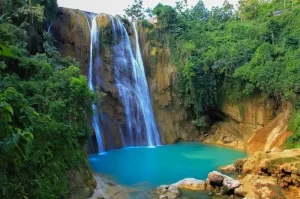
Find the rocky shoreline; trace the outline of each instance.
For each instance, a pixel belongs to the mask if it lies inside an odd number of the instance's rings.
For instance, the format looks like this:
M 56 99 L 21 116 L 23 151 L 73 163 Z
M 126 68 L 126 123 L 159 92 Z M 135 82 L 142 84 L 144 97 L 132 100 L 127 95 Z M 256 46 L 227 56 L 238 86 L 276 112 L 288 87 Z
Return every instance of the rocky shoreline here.
M 133 191 L 133 189 L 119 185 L 109 180 L 104 176 L 99 174 L 94 174 L 93 176 L 96 182 L 97 182 L 97 186 L 92 196 L 89 198 L 87 199 L 122 199 L 129 198 L 129 193 Z
M 211 194 L 222 196 L 227 196 L 231 198 L 238 197 L 248 199 L 295 199 L 300 198 L 300 149 L 289 150 L 268 152 L 257 152 L 245 159 L 237 160 L 235 164 L 225 166 L 220 168 L 221 171 L 227 173 L 234 173 L 238 174 L 238 178 L 236 179 L 223 174 L 217 171 L 210 172 L 207 177 L 206 181 L 189 178 L 185 179 L 173 184 L 160 186 L 156 189 L 156 193 L 159 199 L 163 199 L 178 198 L 180 195 L 180 189 L 185 189 L 197 191 L 207 191 Z
M 176 198 L 180 196 L 180 190 L 182 189 L 186 189 L 196 191 L 207 191 L 211 194 L 216 193 L 214 194 L 221 195 L 233 195 L 242 196 L 243 191 L 239 190 L 241 184 L 239 180 L 236 180 L 232 178 L 217 171 L 213 171 L 208 174 L 208 177 L 206 181 L 196 179 L 192 178 L 187 178 L 180 181 L 176 183 L 169 185 L 165 185 L 159 186 L 156 190 L 156 195 L 157 193 L 159 199 L 167 199 Z
M 234 198 L 257 199 L 295 199 L 300 198 L 300 149 L 294 149 L 290 150 L 265 152 L 257 152 L 245 159 L 239 159 L 233 164 L 218 168 L 222 172 L 216 171 L 210 172 L 206 180 L 202 180 L 191 178 L 184 179 L 170 185 L 162 185 L 151 191 L 143 191 L 137 188 L 132 188 L 121 186 L 109 180 L 102 175 L 95 174 L 94 177 L 97 182 L 97 187 L 93 195 L 89 199 L 127 199 L 138 198 L 163 199 L 180 198 L 182 190 L 189 190 L 199 192 L 205 192 L 213 198 Z M 234 178 L 222 173 L 233 173 L 237 175 L 237 179 Z M 133 197 L 136 192 L 137 194 Z

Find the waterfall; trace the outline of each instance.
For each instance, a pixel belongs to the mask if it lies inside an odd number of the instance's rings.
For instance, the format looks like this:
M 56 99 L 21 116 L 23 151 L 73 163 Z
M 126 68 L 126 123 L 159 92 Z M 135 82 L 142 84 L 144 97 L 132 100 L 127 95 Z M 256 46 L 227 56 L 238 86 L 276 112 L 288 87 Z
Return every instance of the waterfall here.
M 95 66 L 100 64 L 99 59 L 99 30 L 97 24 L 97 17 L 98 15 L 90 13 L 88 14 L 84 13 L 84 14 L 86 18 L 87 22 L 90 32 L 90 51 L 89 64 L 88 85 L 91 91 L 95 92 L 95 90 L 93 80 L 93 70 Z M 97 141 L 98 147 L 99 152 L 104 152 L 103 136 L 100 124 L 100 113 L 98 113 L 98 109 L 96 104 L 92 104 L 93 111 L 94 113 L 92 123 L 92 125 L 94 129 Z M 87 17 L 88 16 L 91 20 L 91 25 Z
M 154 117 L 143 63 L 139 43 L 138 35 L 135 24 L 133 24 L 133 28 L 135 36 L 135 44 L 131 43 L 128 33 L 120 19 L 107 15 L 111 21 L 112 44 L 111 48 L 112 52 L 110 58 L 112 65 L 113 84 L 119 96 L 124 115 L 125 121 L 120 122 L 119 130 L 118 132 L 122 142 L 122 147 L 143 146 L 156 146 L 161 144 L 159 134 Z M 103 66 L 100 48 L 100 32 L 97 23 L 97 15 L 95 14 L 85 12 L 84 15 L 86 18 L 90 33 L 90 51 L 88 77 L 88 84 L 91 91 L 96 92 L 95 86 L 100 84 L 99 83 L 104 74 L 100 73 L 99 69 Z M 100 110 L 100 102 L 92 105 L 94 113 L 93 118 L 92 125 L 94 129 L 97 141 L 99 152 L 104 152 L 104 138 L 109 140 L 105 140 L 107 148 L 114 148 L 113 141 L 107 138 L 112 136 L 106 126 L 106 117 Z M 133 45 L 135 45 L 135 49 L 133 49 Z M 104 128 L 105 132 L 102 131 Z
M 136 88 L 140 94 L 140 95 L 143 99 L 143 103 L 141 107 L 142 108 L 147 109 L 143 112 L 145 112 L 145 122 L 147 123 L 147 118 L 149 118 L 148 124 L 147 125 L 146 123 L 147 128 L 147 132 L 148 142 L 150 146 L 154 145 L 158 145 L 161 144 L 160 141 L 159 133 L 157 129 L 155 121 L 151 102 L 150 97 L 147 81 L 145 73 L 144 66 L 141 54 L 141 50 L 140 49 L 138 33 L 136 29 L 136 23 L 133 23 L 133 26 L 135 34 L 136 57 L 137 65 L 136 64 L 137 68 L 136 70 L 137 74 L 136 76 L 137 80 Z
M 111 20 L 114 43 L 113 49 L 114 71 L 116 86 L 119 92 L 119 95 L 123 104 L 126 118 L 126 127 L 121 132 L 122 141 L 124 146 L 139 146 L 143 145 L 152 146 L 160 145 L 160 139 L 153 113 L 147 82 L 140 50 L 137 31 L 135 25 L 133 25 L 136 43 L 136 51 L 135 55 L 127 32 L 122 22 L 117 18 L 109 16 Z

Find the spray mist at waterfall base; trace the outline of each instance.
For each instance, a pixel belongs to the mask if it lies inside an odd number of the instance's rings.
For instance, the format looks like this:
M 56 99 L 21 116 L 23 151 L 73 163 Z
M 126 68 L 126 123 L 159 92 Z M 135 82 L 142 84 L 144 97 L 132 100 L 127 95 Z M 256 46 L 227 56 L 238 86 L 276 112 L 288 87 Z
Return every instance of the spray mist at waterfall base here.
M 215 146 L 211 146 L 195 142 L 193 143 L 182 143 L 171 145 L 160 146 L 153 148 L 146 147 L 126 148 L 116 150 L 112 150 L 102 154 L 89 155 L 89 163 L 94 171 L 106 175 L 111 180 L 119 184 L 131 187 L 135 187 L 142 186 L 150 188 L 155 188 L 160 185 L 174 183 L 185 178 L 195 178 L 205 180 L 209 172 L 217 169 L 218 167 L 233 163 L 237 159 L 246 157 L 246 153 L 239 151 L 227 148 Z

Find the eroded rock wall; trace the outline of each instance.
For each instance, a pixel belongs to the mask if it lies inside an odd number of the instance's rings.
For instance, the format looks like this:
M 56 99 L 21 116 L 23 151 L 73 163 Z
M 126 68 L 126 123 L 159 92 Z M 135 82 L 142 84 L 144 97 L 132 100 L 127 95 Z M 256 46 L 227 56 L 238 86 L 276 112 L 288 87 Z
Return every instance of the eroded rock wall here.
M 236 104 L 224 103 L 221 109 L 222 113 L 224 113 L 226 117 L 224 121 L 213 126 L 211 131 L 208 136 L 203 142 L 214 144 L 214 143 L 222 145 L 245 150 L 250 154 L 251 154 L 257 151 L 268 151 L 281 146 L 290 134 L 287 130 L 288 121 L 291 105 L 289 104 L 282 104 L 279 108 L 274 100 L 264 98 L 258 94 L 253 97 L 246 99 L 241 102 Z
M 56 19 L 52 23 L 50 30 L 57 42 L 56 45 L 60 53 L 64 56 L 71 56 L 75 58 L 79 62 L 82 67 L 82 71 L 84 75 L 88 75 L 88 70 L 90 41 L 90 37 L 89 28 L 86 17 L 82 11 L 65 8 L 59 8 Z
M 140 41 L 148 82 L 154 112 L 159 130 L 165 144 L 174 143 L 178 141 L 189 141 L 198 140 L 198 135 L 199 133 L 195 126 L 191 124 L 191 118 L 189 118 L 187 112 L 182 106 L 181 101 L 175 88 L 176 84 L 176 78 L 177 70 L 170 60 L 170 52 L 166 47 L 156 40 L 148 38 L 148 32 L 152 30 L 139 24 L 139 35 Z
M 242 175 L 241 183 L 243 184 L 243 188 L 247 194 L 244 198 L 282 198 L 293 199 L 300 198 L 300 151 L 299 149 L 293 149 L 291 150 L 277 151 L 267 152 L 269 153 L 261 152 L 257 152 L 247 158 L 244 163 L 242 167 Z

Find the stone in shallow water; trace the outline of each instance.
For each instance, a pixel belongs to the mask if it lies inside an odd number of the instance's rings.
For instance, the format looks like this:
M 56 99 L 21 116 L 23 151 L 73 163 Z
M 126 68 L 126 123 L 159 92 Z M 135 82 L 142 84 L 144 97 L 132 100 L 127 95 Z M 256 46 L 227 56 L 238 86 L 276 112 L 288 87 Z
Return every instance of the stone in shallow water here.
M 220 171 L 227 173 L 233 173 L 237 171 L 236 167 L 234 166 L 236 165 L 231 164 L 229 165 L 220 167 L 220 169 L 219 167 Z
M 214 172 L 210 172 L 208 175 L 208 179 L 210 183 L 210 184 L 220 186 L 222 185 L 224 179 L 224 175 L 217 171 L 212 171 Z
M 180 188 L 192 190 L 202 191 L 206 190 L 206 183 L 202 180 L 198 180 L 194 178 L 188 178 L 181 180 L 176 183 L 172 184 L 172 185 L 177 187 Z
M 157 198 L 162 199 L 176 198 L 179 197 L 180 193 L 179 189 L 175 186 L 169 185 L 171 186 L 166 185 L 162 185 L 156 188 L 156 193 L 159 197 Z
M 164 195 L 161 195 L 160 194 L 159 199 L 168 199 L 168 196 Z

